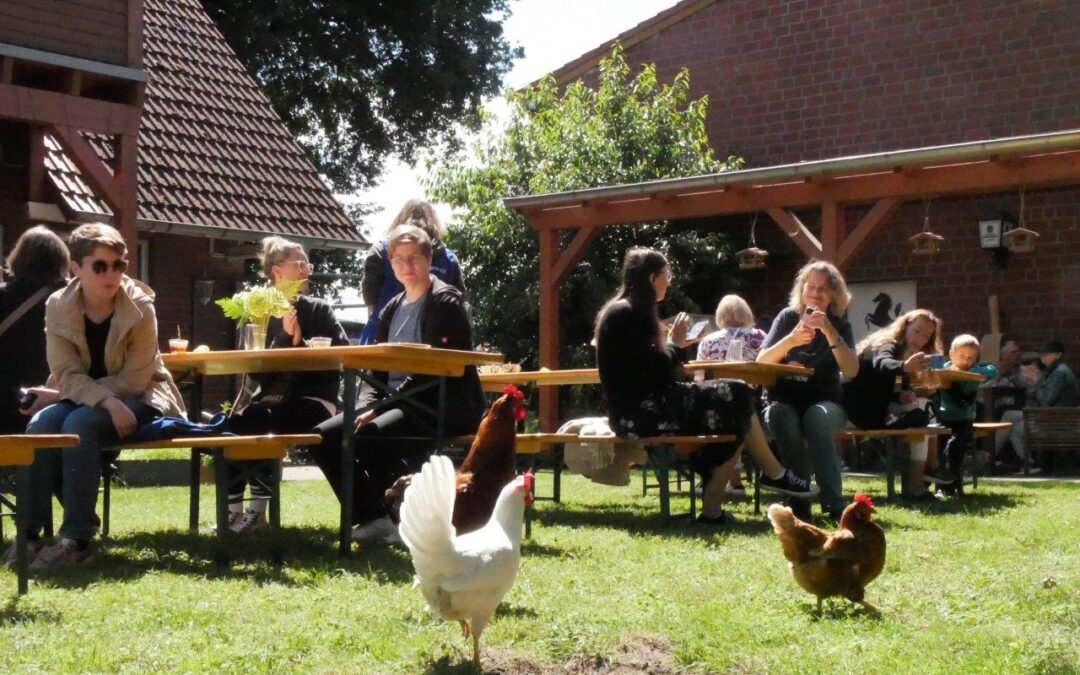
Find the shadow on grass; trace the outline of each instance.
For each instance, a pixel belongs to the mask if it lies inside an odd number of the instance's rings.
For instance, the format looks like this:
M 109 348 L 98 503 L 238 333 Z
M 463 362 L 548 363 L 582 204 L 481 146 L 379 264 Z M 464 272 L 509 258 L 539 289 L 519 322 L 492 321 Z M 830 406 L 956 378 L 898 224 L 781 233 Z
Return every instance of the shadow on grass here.
M 982 516 L 994 514 L 1023 505 L 1028 501 L 1022 496 L 1015 494 L 992 493 L 981 490 L 976 492 L 968 490 L 964 496 L 948 498 L 937 502 L 916 502 L 898 497 L 888 504 L 889 506 L 922 513 L 927 516 L 966 514 Z
M 514 617 L 519 618 L 535 618 L 539 616 L 537 612 L 531 608 L 519 605 L 513 605 L 506 603 L 501 603 L 497 608 L 494 616 L 497 618 Z
M 0 628 L 27 622 L 60 623 L 61 615 L 58 611 L 43 609 L 19 609 L 19 597 L 11 597 L 0 611 Z
M 459 656 L 453 656 L 447 655 L 441 657 L 437 660 L 429 663 L 424 671 L 425 675 L 487 675 L 489 672 L 493 674 L 502 671 L 486 671 L 481 668 L 476 667 L 469 659 L 464 660 Z
M 192 534 L 185 530 L 168 530 L 125 534 L 95 543 L 97 549 L 90 559 L 73 569 L 35 575 L 35 583 L 62 588 L 84 587 L 96 582 L 130 580 L 153 571 L 218 579 L 250 579 L 260 584 L 272 583 L 298 587 L 316 583 L 321 576 L 343 572 L 376 578 L 381 582 L 404 584 L 412 581 L 413 571 L 407 552 L 384 546 L 355 549 L 351 560 L 338 557 L 336 531 L 328 528 L 302 528 L 288 527 L 277 533 L 262 532 L 231 540 L 228 567 L 218 567 L 214 561 L 218 543 L 214 534 Z M 284 565 L 278 566 L 273 563 L 273 550 L 275 543 L 279 544 Z
M 871 611 L 865 607 L 841 598 L 828 598 L 823 601 L 822 610 L 818 611 L 816 602 L 806 602 L 800 603 L 800 610 L 811 617 L 811 621 L 837 620 L 853 618 L 857 618 L 865 620 L 879 621 L 884 617 Z
M 630 504 L 605 503 L 601 504 L 575 504 L 571 507 L 566 505 L 542 510 L 534 524 L 539 526 L 602 527 L 627 531 L 635 536 L 659 536 L 707 539 L 722 534 L 758 535 L 773 532 L 764 516 L 754 516 L 752 511 L 745 513 L 741 511 L 735 513 L 736 523 L 720 526 L 692 522 L 686 517 L 675 517 L 668 523 L 664 523 L 660 516 L 658 503 L 653 512 L 642 511 L 638 506 Z M 675 506 L 677 514 L 679 509 L 688 509 L 687 505 Z

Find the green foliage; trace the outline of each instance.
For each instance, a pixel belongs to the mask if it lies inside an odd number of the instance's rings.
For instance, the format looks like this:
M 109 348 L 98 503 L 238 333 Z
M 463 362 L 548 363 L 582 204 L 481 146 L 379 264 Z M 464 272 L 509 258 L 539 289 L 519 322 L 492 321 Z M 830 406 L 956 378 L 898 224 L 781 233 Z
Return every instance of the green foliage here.
M 503 206 L 503 197 L 558 192 L 604 185 L 713 173 L 742 167 L 742 159 L 716 160 L 708 144 L 705 125 L 708 98 L 689 100 L 689 73 L 684 70 L 669 84 L 658 83 L 654 66 L 646 66 L 633 77 L 619 46 L 600 65 L 598 86 L 591 88 L 579 81 L 568 86 L 563 94 L 550 76 L 531 87 L 506 94 L 511 110 L 507 128 L 497 130 L 491 123 L 468 157 L 458 156 L 431 166 L 430 195 L 455 207 L 461 225 L 451 229 L 448 243 L 463 262 L 479 340 L 533 369 L 538 363 L 538 238 L 523 217 Z M 663 316 L 682 309 L 711 312 L 733 269 L 725 236 L 714 233 L 703 235 L 660 222 L 606 229 L 561 289 L 561 365 L 568 368 L 593 365 L 590 343 L 595 312 L 614 291 L 624 252 L 633 245 L 650 245 L 666 253 L 680 276 L 661 312 Z M 564 234 L 560 245 L 565 246 L 573 232 Z
M 291 302 L 297 295 L 303 280 L 281 281 L 274 285 L 257 286 L 237 293 L 230 297 L 215 301 L 222 309 L 225 316 L 236 321 L 238 325 L 266 320 L 271 317 L 282 318 L 291 308 Z
M 509 0 L 395 0 L 391 2 L 364 2 L 350 0 L 203 0 L 204 6 L 248 71 L 252 74 L 291 133 L 306 148 L 320 172 L 330 180 L 336 191 L 351 191 L 371 185 L 390 153 L 408 158 L 420 147 L 452 139 L 457 124 L 474 121 L 481 100 L 498 92 L 502 76 L 522 51 L 507 44 L 501 25 L 508 12 Z

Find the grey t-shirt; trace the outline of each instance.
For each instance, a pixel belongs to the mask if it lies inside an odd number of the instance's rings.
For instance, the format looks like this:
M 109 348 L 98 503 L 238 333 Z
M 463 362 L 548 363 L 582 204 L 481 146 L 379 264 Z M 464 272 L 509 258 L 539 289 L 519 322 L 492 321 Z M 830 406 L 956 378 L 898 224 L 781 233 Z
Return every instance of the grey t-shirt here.
M 421 299 L 411 303 L 403 299 L 391 320 L 387 342 L 392 343 L 421 343 L 420 319 L 428 294 L 425 294 Z M 391 371 L 388 377 L 388 384 L 391 389 L 396 389 L 410 373 Z

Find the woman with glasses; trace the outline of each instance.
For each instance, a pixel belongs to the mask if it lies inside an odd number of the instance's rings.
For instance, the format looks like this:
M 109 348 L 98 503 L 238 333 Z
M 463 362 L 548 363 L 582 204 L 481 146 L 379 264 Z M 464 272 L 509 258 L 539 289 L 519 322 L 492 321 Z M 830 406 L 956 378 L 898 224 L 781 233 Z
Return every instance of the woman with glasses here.
M 362 284 L 362 293 L 368 312 L 368 318 L 360 340 L 361 344 L 370 344 L 375 341 L 380 313 L 388 302 L 405 289 L 392 270 L 388 249 L 389 234 L 400 225 L 407 224 L 418 227 L 426 232 L 432 244 L 431 272 L 435 277 L 459 290 L 464 298 L 466 291 L 457 258 L 443 243 L 447 231 L 429 202 L 418 199 L 408 200 L 387 228 L 387 237 L 371 248 L 365 260 Z
M 278 434 L 306 433 L 338 412 L 339 371 L 309 372 L 264 373 L 248 375 L 258 387 L 249 405 L 232 415 L 229 430 L 240 435 L 273 433 Z M 267 326 L 267 348 L 309 347 L 311 338 L 330 338 L 332 346 L 349 345 L 348 340 L 328 301 L 301 294 L 306 290 L 312 267 L 302 245 L 277 236 L 263 238 L 260 255 L 261 273 L 272 283 L 301 281 L 293 307 L 282 319 L 272 318 Z M 229 465 L 229 523 L 231 531 L 242 534 L 265 527 L 271 473 L 277 470 L 276 462 L 234 462 Z M 246 485 L 250 485 L 250 506 L 245 510 L 243 498 Z M 249 466 L 247 480 L 241 475 L 245 464 Z
M 732 380 L 714 380 L 701 383 L 686 382 L 680 348 L 687 346 L 688 317 L 681 312 L 668 330 L 661 330 L 657 306 L 665 297 L 674 275 L 662 253 L 648 248 L 632 248 L 624 258 L 621 287 L 597 314 L 595 336 L 598 369 L 611 427 L 618 436 L 628 438 L 686 434 L 735 435 L 735 441 L 702 446 L 690 459 L 704 486 L 700 522 L 725 526 L 734 520 L 723 508 L 724 490 L 737 451 L 745 443 L 762 470 L 761 487 L 792 496 L 812 496 L 817 491 L 780 465 L 769 449 L 753 407 L 753 396 L 748 384 Z
M 59 402 L 44 408 L 33 417 L 26 430 L 30 434 L 78 434 L 81 443 L 75 448 L 38 450 L 32 467 L 28 538 L 36 555 L 30 569 L 41 570 L 76 565 L 90 556 L 90 543 L 97 530 L 96 501 L 101 475 L 102 447 L 112 445 L 134 433 L 138 427 L 162 415 L 183 416 L 183 401 L 160 357 L 153 290 L 127 276 L 126 244 L 117 229 L 94 222 L 76 228 L 69 237 L 71 283 L 48 298 L 45 315 L 47 360 L 50 368 L 50 386 L 59 392 Z M 64 514 L 57 544 L 47 547 L 39 535 L 51 514 L 50 499 L 60 481 Z

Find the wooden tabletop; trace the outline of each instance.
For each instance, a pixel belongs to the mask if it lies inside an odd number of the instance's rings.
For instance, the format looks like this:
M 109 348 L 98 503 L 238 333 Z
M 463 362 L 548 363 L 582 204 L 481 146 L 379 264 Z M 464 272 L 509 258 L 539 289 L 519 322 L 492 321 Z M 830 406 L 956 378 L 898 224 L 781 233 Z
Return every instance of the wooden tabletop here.
M 0 466 L 28 466 L 33 463 L 35 450 L 43 448 L 68 448 L 78 446 L 80 436 L 65 434 L 63 435 L 6 435 L 0 436 Z
M 318 348 L 306 347 L 256 350 L 227 350 L 162 354 L 166 368 L 175 373 L 198 372 L 204 375 L 233 375 L 246 373 L 362 369 L 406 372 L 426 375 L 461 376 L 466 366 L 488 363 L 501 363 L 505 360 L 502 354 L 443 349 L 417 344 L 380 344 Z
M 948 387 L 957 382 L 983 382 L 987 380 L 987 376 L 977 373 L 951 369 L 931 369 L 926 371 L 912 374 L 910 378 L 911 386 L 916 389 L 938 389 Z
M 768 386 L 775 383 L 776 378 L 782 376 L 808 376 L 813 374 L 813 370 L 808 368 L 788 365 L 746 362 L 694 361 L 685 364 L 685 371 L 691 375 L 699 371 L 705 371 L 710 378 L 724 378 L 741 380 L 751 384 Z M 498 391 L 507 384 L 522 385 L 530 384 L 542 386 L 579 385 L 600 384 L 598 368 L 586 369 L 547 370 L 481 374 L 480 379 L 485 391 Z

